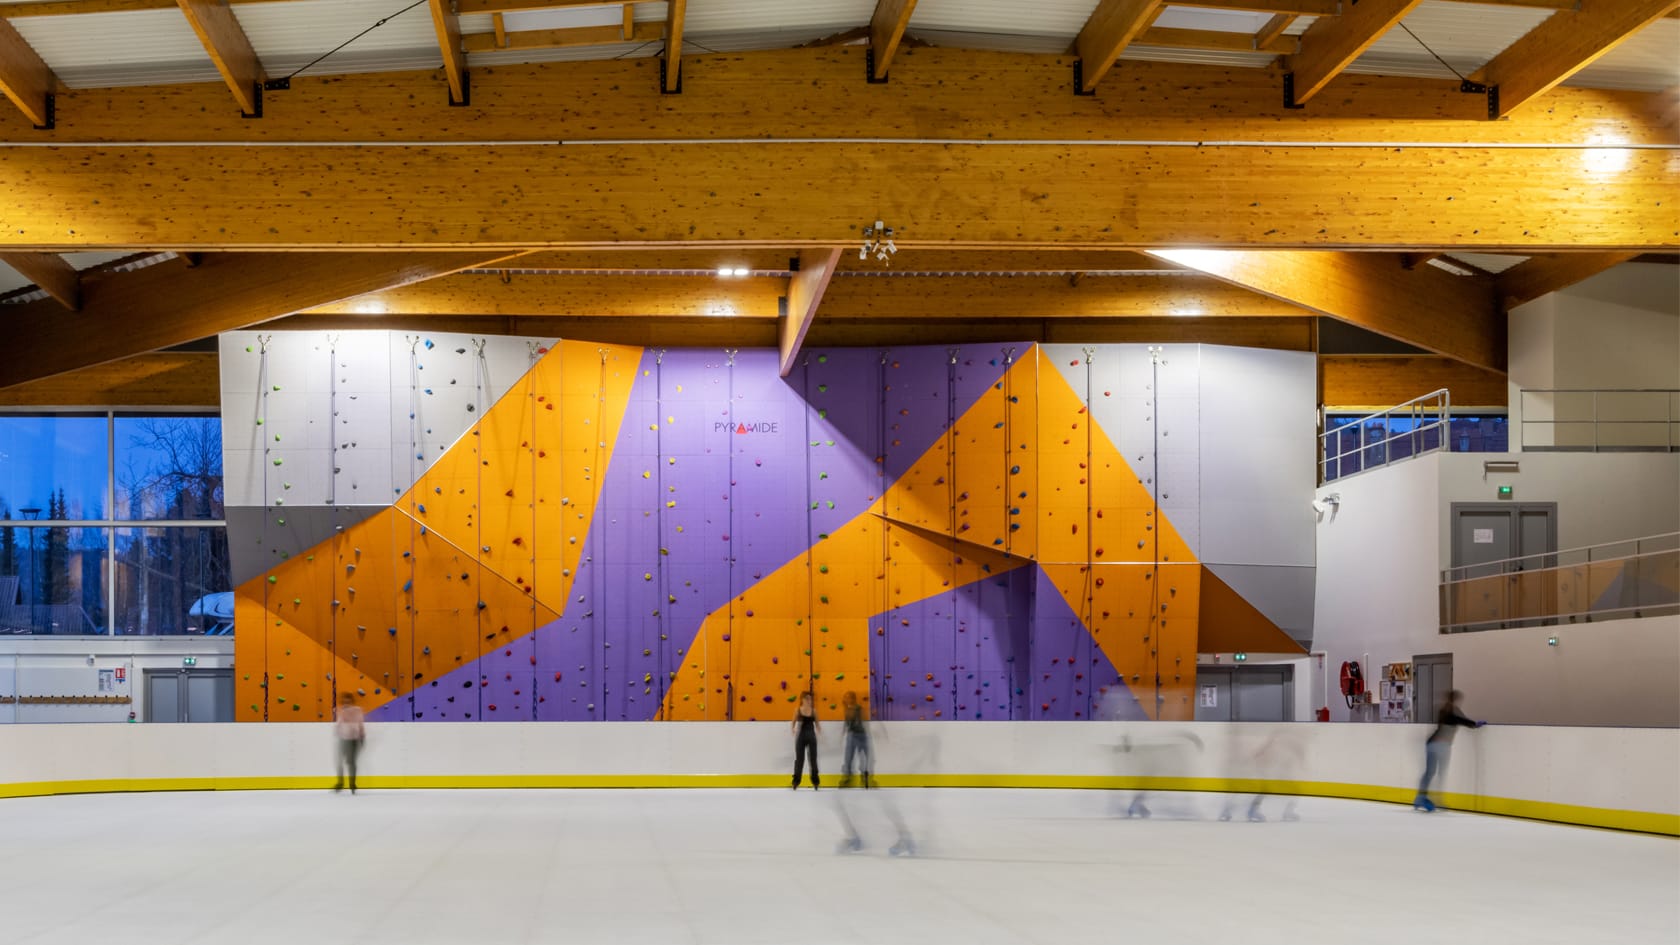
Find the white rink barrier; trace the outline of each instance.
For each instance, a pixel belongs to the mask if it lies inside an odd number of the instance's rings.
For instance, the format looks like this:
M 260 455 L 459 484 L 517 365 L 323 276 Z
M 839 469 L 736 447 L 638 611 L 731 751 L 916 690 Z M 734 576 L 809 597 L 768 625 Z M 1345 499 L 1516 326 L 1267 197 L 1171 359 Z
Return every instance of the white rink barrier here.
M 1422 768 L 1427 725 L 1278 723 L 897 722 L 873 724 L 877 782 L 883 786 L 1022 787 L 1219 791 L 1327 796 L 1411 803 Z M 786 723 L 411 723 L 371 725 L 359 769 L 368 788 L 775 787 L 789 783 L 794 742 Z M 177 724 L 0 725 L 0 797 L 117 791 L 322 788 L 332 783 L 333 739 L 330 724 Z M 1492 726 L 1459 732 L 1437 798 L 1451 808 L 1680 836 L 1680 729 Z M 840 723 L 826 722 L 820 737 L 819 764 L 826 785 L 838 785 L 842 748 Z

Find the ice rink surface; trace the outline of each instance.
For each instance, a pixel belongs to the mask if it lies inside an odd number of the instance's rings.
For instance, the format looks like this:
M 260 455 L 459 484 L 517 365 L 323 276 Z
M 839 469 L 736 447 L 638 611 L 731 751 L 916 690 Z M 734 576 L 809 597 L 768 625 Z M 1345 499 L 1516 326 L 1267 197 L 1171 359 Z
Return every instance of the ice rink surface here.
M 1244 943 L 1591 943 L 1680 941 L 1680 840 L 1356 801 L 1301 799 L 1295 821 L 1282 819 L 1286 798 L 1264 799 L 1265 822 L 1248 822 L 1248 797 L 1234 797 L 1233 820 L 1220 822 L 1224 795 L 1155 794 L 1149 820 L 1125 818 L 1131 795 L 1095 791 L 993 790 L 764 790 L 428 791 L 172 793 L 25 798 L 0 801 L 0 942 L 134 945 L 352 943 L 775 943 Z M 862 849 L 841 853 L 843 813 L 858 827 Z M 896 817 L 915 841 L 913 854 L 893 856 Z

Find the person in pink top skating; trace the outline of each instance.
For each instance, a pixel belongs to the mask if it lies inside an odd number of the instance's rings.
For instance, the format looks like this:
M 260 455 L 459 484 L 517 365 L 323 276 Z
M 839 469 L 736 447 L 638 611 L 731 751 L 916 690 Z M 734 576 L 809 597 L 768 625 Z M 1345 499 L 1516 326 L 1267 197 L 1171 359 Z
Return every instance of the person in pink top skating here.
M 332 791 L 339 792 L 344 786 L 346 769 L 348 773 L 349 790 L 353 796 L 356 792 L 357 756 L 365 738 L 365 716 L 362 708 L 354 704 L 354 696 L 347 692 L 341 695 L 340 705 L 336 708 L 334 729 L 338 743 L 337 766 L 337 781 Z

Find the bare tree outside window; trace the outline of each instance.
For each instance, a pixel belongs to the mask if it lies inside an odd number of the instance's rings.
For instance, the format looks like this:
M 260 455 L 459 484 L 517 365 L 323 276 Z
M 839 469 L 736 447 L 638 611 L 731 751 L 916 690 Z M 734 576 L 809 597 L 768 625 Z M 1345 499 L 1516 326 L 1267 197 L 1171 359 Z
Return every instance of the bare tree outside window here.
M 143 527 L 145 521 L 217 520 L 223 517 L 223 478 L 219 421 L 212 416 L 118 417 L 118 515 L 137 524 L 117 533 L 116 633 L 142 635 L 202 632 L 209 628 L 202 616 L 208 596 L 232 591 L 224 528 Z

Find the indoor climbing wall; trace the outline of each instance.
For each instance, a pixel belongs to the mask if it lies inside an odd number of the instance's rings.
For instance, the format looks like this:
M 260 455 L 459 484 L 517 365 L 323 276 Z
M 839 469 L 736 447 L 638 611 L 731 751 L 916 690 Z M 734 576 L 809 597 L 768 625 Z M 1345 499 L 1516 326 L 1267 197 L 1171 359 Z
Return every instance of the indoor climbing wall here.
M 1191 718 L 1197 648 L 1205 638 L 1259 652 L 1295 652 L 1290 594 L 1247 592 L 1273 572 L 1311 565 L 1312 362 L 1309 355 L 1188 345 L 918 347 L 892 350 L 813 349 L 785 380 L 773 350 L 663 350 L 541 340 L 369 334 L 224 337 L 225 417 L 229 455 L 240 452 L 238 504 L 249 513 L 228 525 L 247 562 L 235 619 L 241 719 L 321 720 L 345 691 L 382 720 L 784 720 L 807 689 L 827 717 L 855 690 L 877 717 L 904 719 Z M 1209 496 L 1209 463 L 1259 463 L 1296 450 L 1307 467 L 1298 481 L 1238 473 Z M 1230 379 L 1268 385 L 1261 412 L 1232 410 Z M 1300 506 L 1302 528 L 1275 510 Z M 274 363 L 284 355 L 331 372 Z

